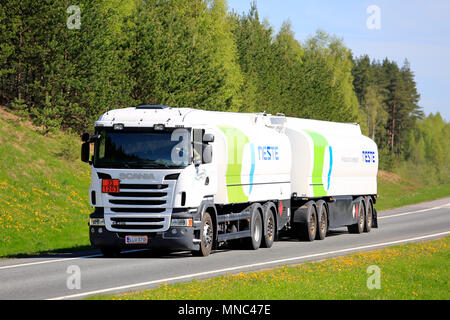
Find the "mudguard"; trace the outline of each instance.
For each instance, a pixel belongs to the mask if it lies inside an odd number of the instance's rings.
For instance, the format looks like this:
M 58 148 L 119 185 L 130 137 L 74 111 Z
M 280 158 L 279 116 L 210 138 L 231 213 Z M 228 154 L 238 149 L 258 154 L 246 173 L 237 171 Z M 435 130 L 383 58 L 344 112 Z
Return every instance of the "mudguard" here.
M 307 223 L 308 220 L 311 213 L 314 209 L 315 202 L 313 201 L 309 201 L 294 212 L 293 222 L 296 223 Z

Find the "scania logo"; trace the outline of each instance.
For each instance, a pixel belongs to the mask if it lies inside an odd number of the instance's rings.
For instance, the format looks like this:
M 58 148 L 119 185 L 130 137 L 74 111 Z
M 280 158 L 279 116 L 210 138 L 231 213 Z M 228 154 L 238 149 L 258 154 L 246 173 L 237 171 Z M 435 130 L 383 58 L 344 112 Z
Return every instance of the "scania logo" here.
M 120 175 L 120 179 L 123 180 L 155 180 L 155 176 L 153 174 L 139 173 L 121 173 Z

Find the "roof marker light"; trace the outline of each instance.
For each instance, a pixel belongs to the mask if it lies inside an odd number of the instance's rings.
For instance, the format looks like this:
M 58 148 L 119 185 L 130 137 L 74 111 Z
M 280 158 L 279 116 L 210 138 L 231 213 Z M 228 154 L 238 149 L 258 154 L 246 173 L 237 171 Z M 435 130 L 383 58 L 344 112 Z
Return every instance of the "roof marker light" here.
M 122 131 L 124 129 L 124 125 L 122 124 L 114 124 L 113 127 L 114 130 Z

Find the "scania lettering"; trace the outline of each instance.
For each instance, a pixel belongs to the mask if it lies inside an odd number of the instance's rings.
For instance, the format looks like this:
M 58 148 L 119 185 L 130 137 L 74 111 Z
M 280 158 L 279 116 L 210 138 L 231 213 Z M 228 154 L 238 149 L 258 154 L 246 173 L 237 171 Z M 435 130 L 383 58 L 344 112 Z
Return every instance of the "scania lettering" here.
M 96 209 L 90 216 L 89 232 L 91 244 L 109 256 L 117 255 L 121 250 L 146 248 L 176 251 L 190 251 L 197 256 L 208 256 L 212 250 L 223 244 L 255 250 L 261 247 L 270 248 L 280 235 L 300 238 L 305 241 L 323 240 L 331 228 L 347 227 L 350 234 L 368 232 L 378 224 L 375 206 L 377 194 L 378 148 L 372 140 L 362 135 L 359 125 L 292 118 L 279 115 L 218 112 L 150 105 L 109 111 L 101 116 L 95 124 L 93 134 L 83 133 L 82 160 L 91 165 L 90 204 Z M 94 154 L 89 154 L 93 143 Z

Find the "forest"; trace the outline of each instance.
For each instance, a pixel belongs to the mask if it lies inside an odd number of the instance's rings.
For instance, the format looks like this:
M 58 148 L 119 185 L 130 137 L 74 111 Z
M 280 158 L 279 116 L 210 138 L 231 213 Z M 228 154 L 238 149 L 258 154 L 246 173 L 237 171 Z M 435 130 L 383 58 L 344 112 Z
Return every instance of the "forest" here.
M 419 104 L 420 98 L 413 71 L 406 57 L 401 65 L 387 58 L 381 61 L 373 60 L 367 55 L 355 57 L 342 39 L 320 29 L 308 39 L 298 41 L 288 20 L 277 32 L 267 20 L 261 18 L 255 2 L 248 12 L 240 13 L 229 10 L 226 0 L 79 0 L 76 9 L 69 0 L 9 0 L 0 2 L 0 104 L 15 113 L 29 119 L 46 134 L 59 130 L 80 133 L 85 130 L 92 130 L 92 123 L 106 110 L 146 104 L 166 104 L 170 106 L 227 111 L 281 113 L 289 116 L 343 122 L 358 122 L 363 133 L 376 141 L 380 151 L 380 168 L 387 170 L 401 170 L 429 183 L 447 183 L 450 179 L 450 125 L 438 114 L 425 115 Z

